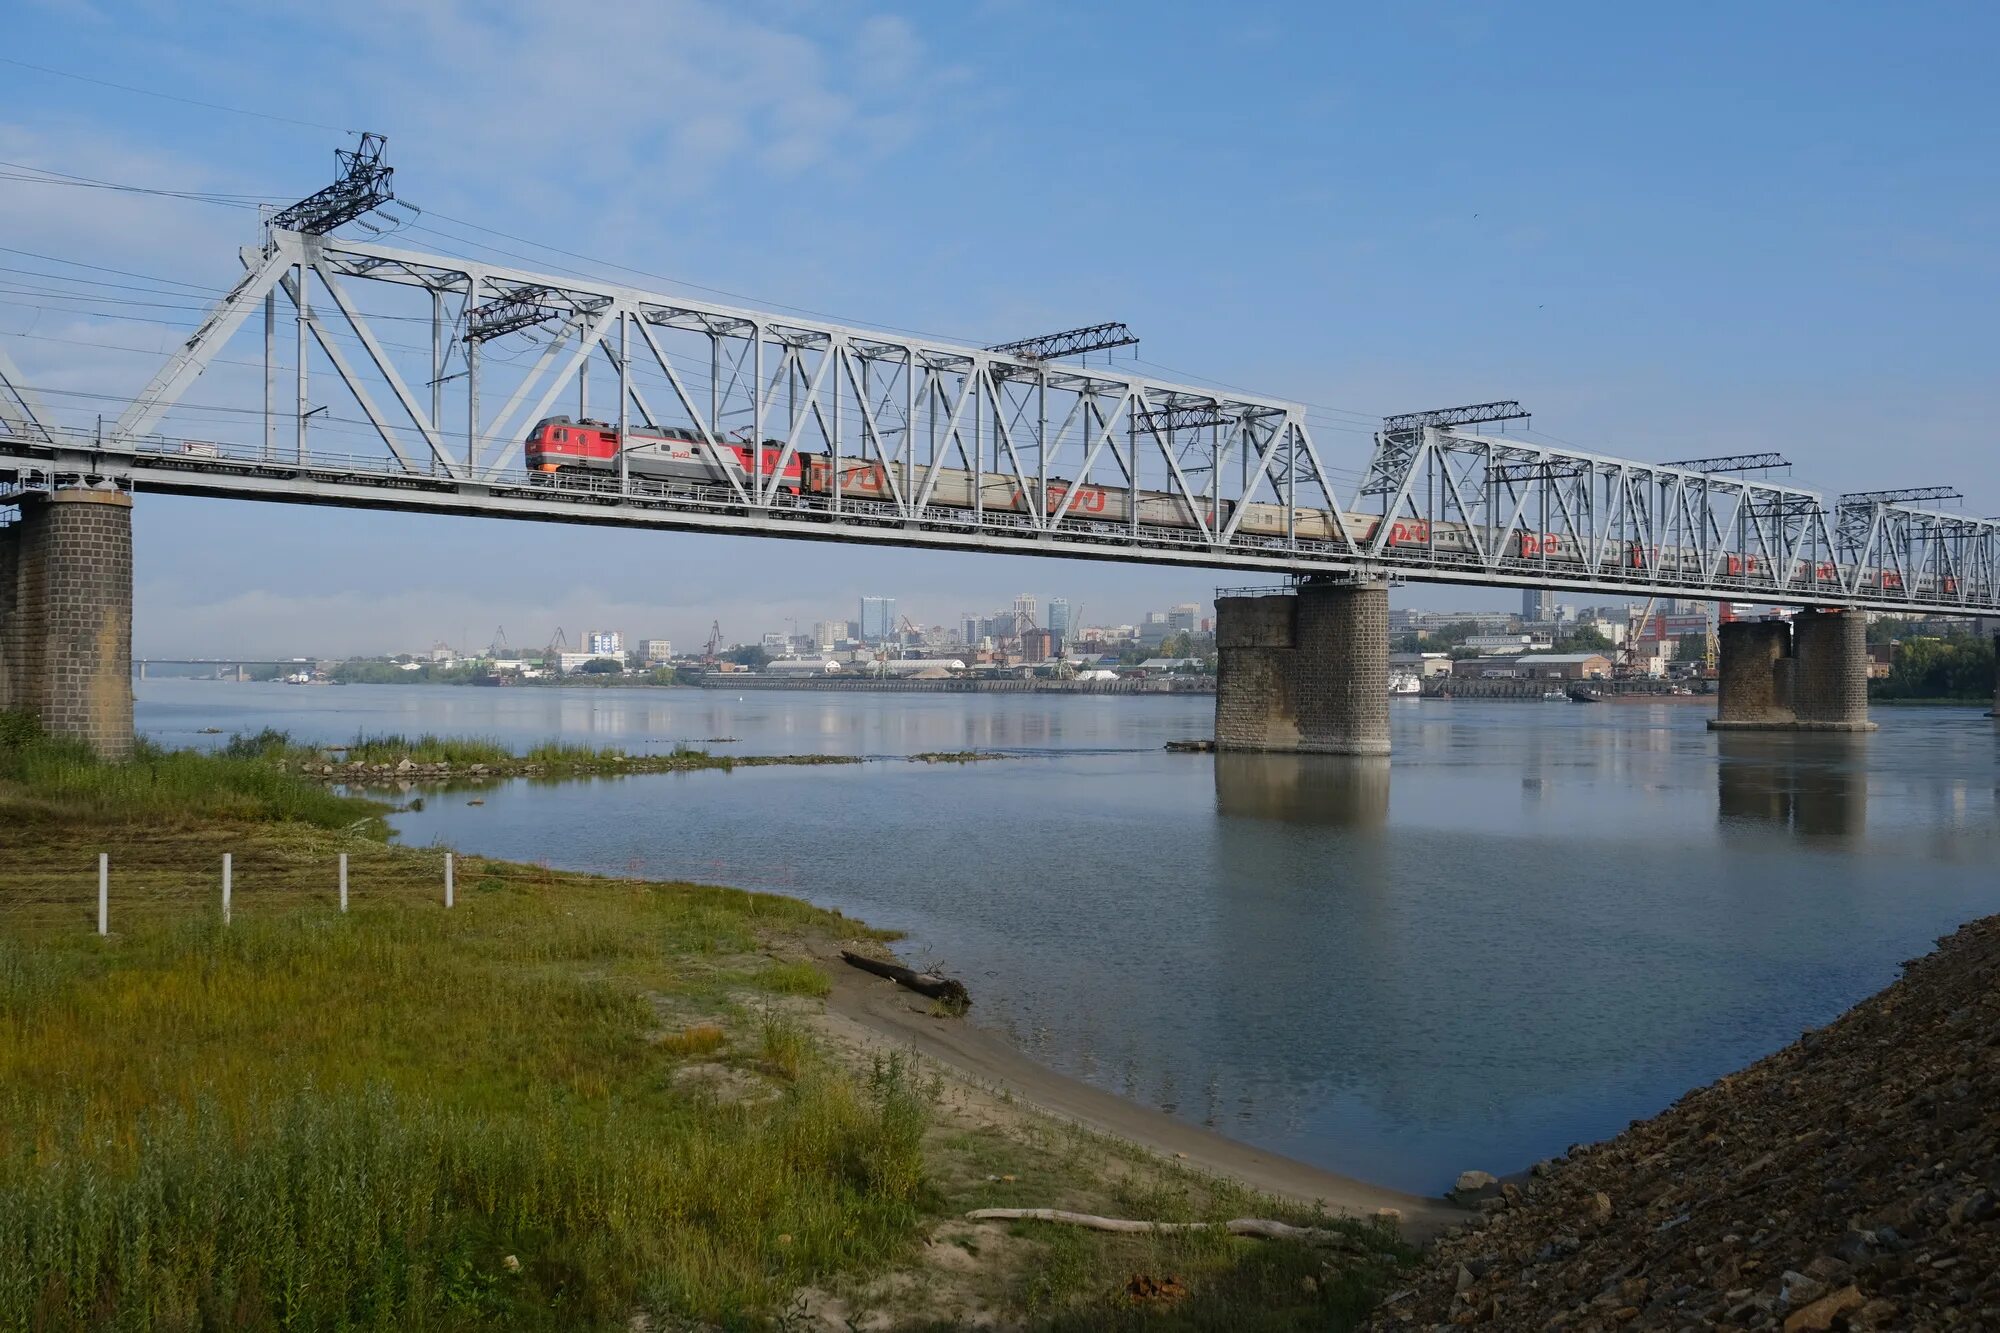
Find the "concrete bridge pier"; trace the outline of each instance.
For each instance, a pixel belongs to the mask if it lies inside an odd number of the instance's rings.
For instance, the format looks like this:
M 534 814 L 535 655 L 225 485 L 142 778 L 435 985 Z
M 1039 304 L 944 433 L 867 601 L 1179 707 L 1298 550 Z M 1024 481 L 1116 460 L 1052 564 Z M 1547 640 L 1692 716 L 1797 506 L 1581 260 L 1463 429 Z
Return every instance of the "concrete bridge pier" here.
M 1789 724 L 1792 720 L 1791 626 L 1783 621 L 1730 621 L 1718 628 L 1719 652 L 1717 665 L 1718 715 L 1708 725 L 1715 730 L 1768 729 Z
M 19 522 L 0 529 L 0 709 L 24 711 L 36 717 L 47 734 L 85 741 L 104 759 L 129 760 L 135 743 L 131 682 L 132 570 L 131 497 L 116 491 L 74 488 L 22 496 Z
M 1803 611 L 1790 621 L 1746 621 L 1725 623 L 1719 629 L 1718 715 L 1708 723 L 1711 730 L 1771 730 L 1865 732 L 1877 729 L 1867 716 L 1868 664 L 1865 617 L 1852 611 Z
M 1865 615 L 1855 611 L 1807 611 L 1800 612 L 1793 620 L 1794 652 L 1797 664 L 1794 692 L 1794 709 L 1799 729 L 1833 731 L 1873 731 L 1877 725 L 1868 720 L 1867 693 L 1869 674 Z
M 1388 599 L 1386 582 L 1379 580 L 1306 580 L 1294 592 L 1217 598 L 1218 672 L 1215 737 L 1218 749 L 1386 756 L 1390 752 L 1387 645 Z

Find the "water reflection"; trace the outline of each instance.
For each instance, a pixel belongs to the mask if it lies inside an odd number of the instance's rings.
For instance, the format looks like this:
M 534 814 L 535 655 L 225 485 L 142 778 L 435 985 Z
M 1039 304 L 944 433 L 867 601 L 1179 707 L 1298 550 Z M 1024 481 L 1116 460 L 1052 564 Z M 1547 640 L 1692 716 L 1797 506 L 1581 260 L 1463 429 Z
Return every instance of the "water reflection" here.
M 1805 838 L 1848 838 L 1864 832 L 1867 801 L 1866 737 L 1842 734 L 1718 732 L 1718 814 L 1726 833 L 1733 827 L 1748 833 L 1777 825 Z
M 1273 819 L 1289 823 L 1331 827 L 1380 828 L 1388 818 L 1391 765 L 1389 758 L 1224 752 L 1215 755 L 1214 770 L 1217 810 L 1222 816 Z

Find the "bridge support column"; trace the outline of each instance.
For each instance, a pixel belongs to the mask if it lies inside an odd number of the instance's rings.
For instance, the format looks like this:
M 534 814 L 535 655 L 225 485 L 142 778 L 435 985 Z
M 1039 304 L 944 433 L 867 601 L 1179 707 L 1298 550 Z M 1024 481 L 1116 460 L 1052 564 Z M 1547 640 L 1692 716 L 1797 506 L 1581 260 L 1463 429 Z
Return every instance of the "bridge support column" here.
M 1864 617 L 1855 612 L 1803 611 L 1790 624 L 1780 621 L 1731 622 L 1719 627 L 1718 715 L 1708 723 L 1712 730 L 1792 730 L 1865 732 L 1877 727 L 1867 719 L 1868 664 Z
M 1798 729 L 1855 732 L 1875 730 L 1877 725 L 1868 720 L 1867 689 L 1869 674 L 1865 616 L 1858 612 L 1806 610 L 1794 617 L 1794 654 L 1797 659 L 1794 706 Z
M 1390 752 L 1387 653 L 1387 584 L 1380 581 L 1307 581 L 1294 594 L 1223 597 L 1217 599 L 1218 678 L 1215 740 L 1219 749 L 1386 755 Z
M 1711 730 L 1772 729 L 1789 726 L 1794 719 L 1791 696 L 1791 626 L 1783 621 L 1730 621 L 1718 628 L 1719 652 L 1717 665 L 1718 715 L 1709 723 Z
M 131 498 L 118 492 L 76 488 L 22 499 L 20 522 L 0 530 L 0 708 L 32 713 L 48 734 L 85 741 L 103 758 L 121 760 L 131 757 L 134 741 L 131 646 L 132 586 Z

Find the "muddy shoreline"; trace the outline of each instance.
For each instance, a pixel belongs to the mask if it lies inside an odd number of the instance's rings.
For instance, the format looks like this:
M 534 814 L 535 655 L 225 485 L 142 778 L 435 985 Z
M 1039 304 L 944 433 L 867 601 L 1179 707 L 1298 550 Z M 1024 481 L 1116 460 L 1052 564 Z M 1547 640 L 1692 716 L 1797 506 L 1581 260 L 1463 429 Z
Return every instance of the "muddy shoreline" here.
M 1418 1196 L 1331 1172 L 1230 1138 L 1042 1066 L 994 1031 L 938 1013 L 933 1002 L 843 963 L 835 950 L 817 958 L 832 976 L 833 987 L 825 1002 L 827 1023 L 837 1036 L 916 1053 L 974 1082 L 1044 1114 L 1123 1141 L 1178 1164 L 1233 1180 L 1250 1188 L 1306 1205 L 1322 1204 L 1330 1213 L 1367 1221 L 1385 1209 L 1395 1210 L 1403 1238 L 1424 1245 L 1471 1214 L 1442 1199 Z

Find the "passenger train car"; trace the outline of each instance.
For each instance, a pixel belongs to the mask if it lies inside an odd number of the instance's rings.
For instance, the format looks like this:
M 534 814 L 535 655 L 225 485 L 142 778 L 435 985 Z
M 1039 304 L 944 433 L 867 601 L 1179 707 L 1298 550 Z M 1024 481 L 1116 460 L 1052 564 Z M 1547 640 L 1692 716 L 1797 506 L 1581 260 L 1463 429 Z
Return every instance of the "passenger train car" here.
M 1026 515 L 1039 506 L 1045 514 L 1117 528 L 1130 526 L 1132 495 L 1127 488 L 1030 479 L 1025 487 L 1013 474 L 940 468 L 931 484 L 926 507 Z M 1556 533 L 1521 533 L 1509 538 L 1509 556 L 1584 575 L 1594 565 L 1699 581 L 1715 577 L 1762 580 L 1767 571 L 1756 555 L 1729 554 L 1712 570 L 1713 556 L 1688 547 L 1611 544 L 1597 559 Z M 527 465 L 538 474 L 617 475 L 619 434 L 607 423 L 557 416 L 538 422 L 526 440 Z M 626 455 L 627 472 L 635 478 L 694 486 L 725 484 L 727 477 L 692 430 L 672 426 L 657 433 L 633 431 Z M 1470 564 L 1482 559 L 1472 533 L 1463 524 L 1391 519 L 1384 550 Z M 796 453 L 786 460 L 782 440 L 765 439 L 756 465 L 762 477 L 780 476 L 779 492 L 794 498 L 835 495 L 835 465 L 828 455 Z M 1222 499 L 1202 504 L 1209 531 L 1218 533 L 1243 511 L 1235 529 L 1239 538 L 1281 540 L 1287 536 L 1285 505 Z M 1292 531 L 1302 543 L 1338 543 L 1344 533 L 1364 548 L 1372 545 L 1384 520 L 1376 515 L 1342 513 L 1340 526 L 1325 509 L 1297 508 L 1292 514 Z M 881 463 L 849 459 L 839 463 L 838 494 L 845 499 L 886 502 L 908 497 L 909 479 L 888 477 Z M 1136 497 L 1141 528 L 1198 530 L 1197 509 L 1183 495 L 1142 489 Z M 1839 571 L 1830 563 L 1800 563 L 1791 570 L 1790 584 L 1840 586 Z M 739 483 L 748 480 L 753 448 L 746 442 L 718 441 L 717 450 Z M 1894 570 L 1865 571 L 1862 589 L 1903 591 L 1904 579 Z M 1956 578 L 1916 580 L 1918 594 L 1957 594 Z M 921 491 L 930 470 L 923 464 L 913 469 L 914 488 Z

